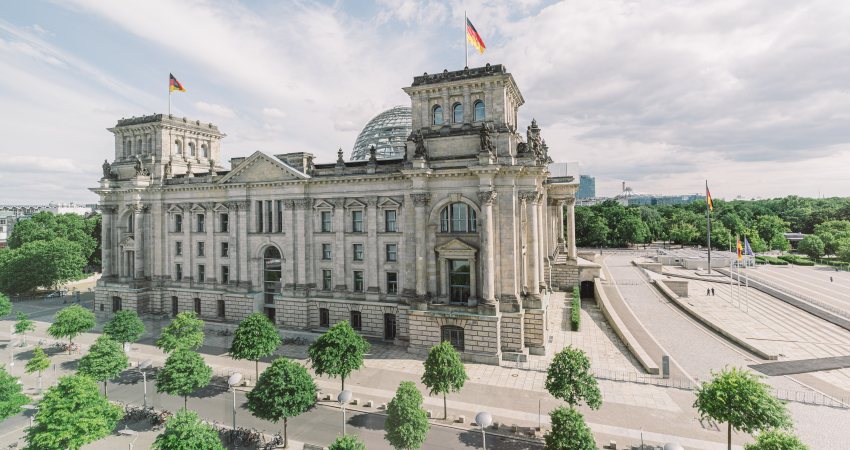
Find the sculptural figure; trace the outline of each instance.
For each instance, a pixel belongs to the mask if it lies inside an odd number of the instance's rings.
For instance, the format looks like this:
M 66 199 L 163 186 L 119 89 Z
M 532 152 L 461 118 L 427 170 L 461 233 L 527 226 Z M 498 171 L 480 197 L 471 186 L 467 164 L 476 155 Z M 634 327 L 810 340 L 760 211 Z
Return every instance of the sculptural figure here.
M 214 176 L 216 174 L 215 167 L 215 161 L 211 159 L 209 161 L 209 171 L 210 175 Z
M 105 158 L 103 165 L 102 166 L 103 174 L 103 178 L 107 179 L 111 177 L 111 166 Z
M 485 124 L 481 129 L 479 134 L 480 136 L 480 153 L 492 153 L 494 149 L 494 146 L 491 141 L 490 134 L 490 128 L 489 124 Z
M 134 168 L 136 176 L 140 176 L 146 174 L 142 165 L 142 161 L 139 155 L 135 155 L 135 159 Z
M 163 178 L 168 179 L 172 177 L 172 163 L 170 160 L 165 164 L 164 169 L 164 173 Z
M 415 144 L 414 158 L 427 159 L 427 151 L 424 143 L 424 139 L 421 132 L 418 131 L 413 134 L 413 140 Z

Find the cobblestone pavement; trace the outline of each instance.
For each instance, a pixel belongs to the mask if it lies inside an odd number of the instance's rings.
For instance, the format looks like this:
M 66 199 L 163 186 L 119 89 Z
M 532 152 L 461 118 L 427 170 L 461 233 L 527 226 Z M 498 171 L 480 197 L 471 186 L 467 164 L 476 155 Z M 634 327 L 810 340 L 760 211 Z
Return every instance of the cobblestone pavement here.
M 747 269 L 748 275 L 752 279 L 765 281 L 770 285 L 777 286 L 787 291 L 802 294 L 850 313 L 850 272 L 842 271 L 836 271 L 832 268 L 827 266 L 777 266 L 765 265 Z

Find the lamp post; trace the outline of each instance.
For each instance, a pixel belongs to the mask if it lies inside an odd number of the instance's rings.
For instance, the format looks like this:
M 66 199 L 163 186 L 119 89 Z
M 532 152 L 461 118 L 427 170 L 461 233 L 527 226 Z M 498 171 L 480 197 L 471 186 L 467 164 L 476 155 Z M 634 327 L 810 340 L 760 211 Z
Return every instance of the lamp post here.
M 237 412 L 236 407 L 236 387 L 241 381 L 243 377 L 241 373 L 235 372 L 229 377 L 228 382 L 229 387 L 232 389 L 233 395 L 233 407 L 232 411 L 233 419 L 233 430 L 236 431 L 236 416 Z
M 479 412 L 475 418 L 476 423 L 480 426 L 482 434 L 482 449 L 486 449 L 486 437 L 485 428 L 492 424 L 492 415 L 488 412 Z
M 346 427 L 345 408 L 348 403 L 351 399 L 353 393 L 349 390 L 342 390 L 338 395 L 337 399 L 338 403 L 342 406 L 343 418 L 343 436 L 347 435 L 346 434 Z
M 138 434 L 136 431 L 126 428 L 126 424 L 124 429 L 120 430 L 118 433 L 123 436 L 134 436 L 134 439 L 129 444 L 128 448 L 129 450 L 133 450 L 133 446 L 135 442 L 138 438 Z
M 30 427 L 33 427 L 34 421 L 34 417 L 35 413 L 38 409 L 38 405 L 29 404 L 27 404 L 22 406 L 22 408 L 29 411 L 33 411 L 32 415 L 30 415 L 29 419 L 29 423 Z
M 143 404 L 144 408 L 147 408 L 147 399 L 146 378 L 146 374 L 145 370 L 149 368 L 152 364 L 152 361 L 149 359 L 138 364 L 138 368 L 143 376 L 143 387 L 144 391 Z

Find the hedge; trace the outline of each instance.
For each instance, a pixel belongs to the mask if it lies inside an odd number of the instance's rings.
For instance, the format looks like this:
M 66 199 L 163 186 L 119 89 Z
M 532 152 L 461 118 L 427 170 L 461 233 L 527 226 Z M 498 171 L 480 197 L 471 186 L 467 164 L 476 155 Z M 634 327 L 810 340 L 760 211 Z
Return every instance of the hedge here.
M 813 266 L 816 264 L 809 259 L 796 255 L 784 255 L 779 257 L 779 259 L 787 262 L 793 264 L 803 266 Z
M 573 289 L 573 293 L 571 305 L 571 331 L 579 331 L 580 321 L 581 302 L 580 298 L 579 287 L 575 286 Z

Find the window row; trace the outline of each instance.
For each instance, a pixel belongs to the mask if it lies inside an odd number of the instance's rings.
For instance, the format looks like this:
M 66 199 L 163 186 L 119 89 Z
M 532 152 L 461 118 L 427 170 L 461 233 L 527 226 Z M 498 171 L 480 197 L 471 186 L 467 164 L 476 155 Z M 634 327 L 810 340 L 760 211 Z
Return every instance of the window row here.
M 205 242 L 201 241 L 196 243 L 196 255 L 199 257 L 204 257 L 206 252 Z M 229 242 L 221 242 L 220 246 L 219 257 L 229 257 Z M 175 247 L 174 256 L 183 256 L 183 245 L 182 241 L 174 241 Z
M 175 154 L 183 156 L 187 156 L 194 157 L 199 156 L 205 158 L 209 158 L 209 152 L 208 148 L 206 144 L 200 144 L 200 153 L 199 155 L 196 149 L 196 145 L 194 142 L 190 142 L 185 146 L 188 150 L 188 154 L 184 154 L 183 142 L 178 139 L 174 141 L 175 147 Z
M 396 338 L 397 330 L 397 320 L 395 314 L 387 313 L 383 313 L 383 335 L 384 339 L 391 340 Z M 349 311 L 349 322 L 354 330 L 361 331 L 363 327 L 363 319 L 361 311 Z M 319 308 L 319 326 L 325 328 L 330 327 L 330 310 L 326 308 Z
M 206 282 L 206 264 L 198 264 L 196 267 L 196 274 L 195 281 L 199 283 Z M 229 266 L 223 264 L 220 268 L 220 278 L 217 280 L 219 284 L 226 284 L 230 282 L 229 275 L 230 275 Z M 175 263 L 174 281 L 182 281 L 184 276 L 182 263 Z
M 217 232 L 229 232 L 229 213 L 220 213 L 218 215 Z M 197 213 L 195 216 L 195 232 L 205 232 L 206 228 L 206 213 Z M 184 232 L 183 214 L 177 213 L 179 214 L 173 214 L 173 226 L 172 228 L 173 232 Z M 129 226 L 130 232 L 132 232 L 132 214 L 130 217 Z
M 385 245 L 385 262 L 398 262 L 398 244 L 393 243 Z M 352 244 L 352 259 L 355 261 L 364 261 L 364 244 L 360 243 Z M 332 260 L 332 243 L 322 243 L 322 260 Z
M 483 100 L 478 100 L 473 103 L 473 122 L 479 122 L 485 119 L 485 106 Z M 464 117 L 463 104 L 458 102 L 451 107 L 451 115 L 452 123 L 464 123 Z M 447 122 L 447 121 L 443 113 L 443 107 L 440 105 L 435 105 L 432 109 L 432 121 L 434 125 L 442 125 Z
M 255 206 L 255 231 L 259 233 L 279 233 L 283 232 L 283 202 L 280 200 L 257 200 Z M 364 211 L 360 210 L 355 210 L 350 212 L 351 232 L 361 233 L 365 231 Z M 397 210 L 384 210 L 384 232 L 398 232 Z M 334 232 L 333 226 L 332 211 L 320 211 L 318 232 Z
M 386 294 L 398 294 L 398 272 L 385 272 L 386 282 Z M 333 290 L 333 279 L 332 270 L 328 269 L 322 269 L 322 291 L 329 291 Z M 364 292 L 364 275 L 363 271 L 353 271 L 353 292 Z

